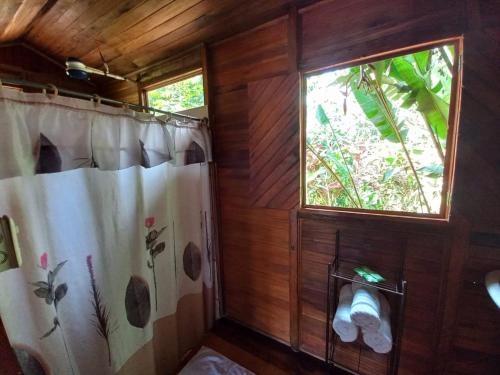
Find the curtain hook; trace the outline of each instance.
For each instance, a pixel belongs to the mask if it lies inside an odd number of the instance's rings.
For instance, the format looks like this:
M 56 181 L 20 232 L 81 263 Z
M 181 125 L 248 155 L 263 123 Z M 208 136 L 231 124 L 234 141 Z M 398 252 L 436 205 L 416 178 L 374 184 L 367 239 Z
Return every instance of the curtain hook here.
M 58 89 L 54 84 L 48 83 L 47 86 L 51 89 L 53 90 L 53 95 L 57 97 L 59 93 Z M 46 91 L 44 88 L 44 93 L 46 93 Z M 50 96 L 49 97 L 50 99 Z

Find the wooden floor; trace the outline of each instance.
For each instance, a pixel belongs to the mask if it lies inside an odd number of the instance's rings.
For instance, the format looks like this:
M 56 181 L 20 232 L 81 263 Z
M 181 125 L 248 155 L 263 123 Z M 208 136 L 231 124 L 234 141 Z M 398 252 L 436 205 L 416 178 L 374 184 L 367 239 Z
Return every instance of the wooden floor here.
M 287 346 L 226 319 L 222 319 L 217 322 L 214 328 L 204 340 L 204 345 L 213 349 L 253 372 L 257 374 L 271 374 L 275 375 L 294 374 L 328 374 L 323 362 L 302 353 L 298 353 L 294 352 Z M 335 374 L 343 375 L 348 374 L 340 370 L 336 370 Z

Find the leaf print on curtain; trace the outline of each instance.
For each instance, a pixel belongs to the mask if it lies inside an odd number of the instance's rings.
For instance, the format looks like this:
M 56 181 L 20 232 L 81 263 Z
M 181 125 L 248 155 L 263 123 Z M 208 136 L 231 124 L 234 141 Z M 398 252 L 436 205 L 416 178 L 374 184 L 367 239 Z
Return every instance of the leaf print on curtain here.
M 144 328 L 148 323 L 150 318 L 151 308 L 149 288 L 147 282 L 139 276 L 131 276 L 126 289 L 125 304 L 127 319 L 132 326 L 139 328 Z
M 39 338 L 42 340 L 50 336 L 59 326 L 65 348 L 66 354 L 73 373 L 74 373 L 72 362 L 70 357 L 64 332 L 58 317 L 58 306 L 67 293 L 68 287 L 66 283 L 63 283 L 56 286 L 56 278 L 58 274 L 67 261 L 64 261 L 57 264 L 57 265 L 53 270 L 49 270 L 47 274 L 47 281 L 39 281 L 30 284 L 38 288 L 33 291 L 36 296 L 44 299 L 47 305 L 53 305 L 55 310 L 55 316 L 53 319 L 53 327 Z M 40 257 L 40 268 L 46 271 L 48 268 L 48 255 L 45 251 Z
M 194 243 L 190 241 L 186 247 L 184 251 L 183 258 L 183 267 L 185 272 L 188 277 L 194 281 L 198 279 L 201 273 L 201 251 Z
M 212 265 L 213 260 L 212 247 L 212 242 L 209 235 L 208 230 L 207 217 L 207 213 L 208 212 L 204 211 L 204 219 L 205 237 L 205 241 L 206 251 L 209 268 L 209 273 L 210 281 L 213 281 L 213 272 L 212 268 L 213 264 Z
M 77 168 L 81 168 L 87 166 L 90 168 L 95 168 L 99 169 L 99 166 L 95 158 L 94 149 L 94 124 L 90 124 L 90 141 L 89 143 L 90 155 L 85 157 L 79 157 L 75 159 L 81 161 L 81 162 L 77 167 Z
M 155 310 L 158 311 L 157 294 L 157 283 L 155 269 L 155 259 L 158 255 L 164 251 L 166 246 L 164 242 L 157 242 L 159 237 L 166 228 L 166 226 L 162 227 L 158 232 L 156 229 L 151 229 L 155 223 L 155 217 L 147 217 L 144 224 L 147 229 L 146 242 L 146 249 L 151 257 L 147 262 L 148 268 L 152 269 L 155 293 Z
M 145 168 L 150 168 L 151 166 L 151 164 L 149 156 L 145 148 L 145 146 L 143 142 L 139 138 L 139 141 L 141 149 L 141 166 Z
M 35 174 L 53 173 L 62 171 L 62 163 L 60 154 L 56 146 L 42 133 L 40 133 L 39 141 L 38 141 L 36 150 L 35 155 L 37 155 L 37 161 L 35 169 Z
M 1 265 L 7 262 L 8 258 L 8 252 L 3 250 L 5 241 L 4 238 L 2 231 L 0 231 L 0 265 Z
M 164 147 L 159 146 L 154 144 L 149 147 L 146 146 L 145 142 L 141 139 L 139 139 L 140 153 L 140 165 L 145 168 L 149 168 L 157 166 L 168 161 L 172 160 L 171 154 L 168 146 L 170 137 L 169 136 L 168 130 L 164 129 L 164 135 L 167 140 Z
M 93 314 L 94 318 L 92 322 L 98 333 L 105 341 L 106 343 L 108 355 L 108 365 L 111 366 L 111 352 L 109 339 L 111 334 L 116 331 L 118 327 L 116 323 L 111 323 L 110 310 L 106 306 L 102 300 L 102 297 L 95 280 L 94 271 L 92 261 L 92 256 L 88 255 L 86 259 L 87 263 L 87 267 L 89 272 L 91 285 L 91 294 L 92 298 L 91 303 L 96 313 Z
M 185 165 L 199 163 L 205 162 L 205 154 L 202 148 L 197 142 L 193 141 L 185 152 Z

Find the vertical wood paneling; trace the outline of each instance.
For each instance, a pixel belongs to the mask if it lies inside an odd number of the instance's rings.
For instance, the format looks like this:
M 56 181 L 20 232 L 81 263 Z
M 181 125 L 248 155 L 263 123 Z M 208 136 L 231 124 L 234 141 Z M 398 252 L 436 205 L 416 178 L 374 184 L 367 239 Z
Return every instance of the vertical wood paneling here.
M 221 240 L 223 263 L 224 300 L 227 314 L 232 318 L 287 343 L 290 342 L 290 252 L 289 211 L 284 209 L 272 209 L 268 207 L 283 208 L 278 202 L 288 201 L 291 193 L 284 198 L 278 194 L 280 189 L 272 186 L 277 183 L 283 188 L 290 179 L 285 172 L 267 184 L 265 192 L 255 191 L 253 183 L 257 177 L 263 182 L 266 175 L 273 175 L 264 168 L 270 165 L 275 166 L 276 161 L 268 155 L 263 159 L 257 157 L 259 152 L 262 156 L 276 142 L 290 141 L 298 130 L 289 111 L 297 108 L 283 106 L 274 114 L 273 109 L 261 101 L 261 95 L 273 94 L 278 103 L 282 97 L 285 103 L 293 103 L 293 95 L 285 97 L 298 84 L 298 80 L 284 75 L 288 68 L 286 19 L 281 19 L 213 46 L 208 50 L 213 92 L 214 142 L 215 158 L 218 168 L 219 193 L 221 209 Z M 276 131 L 270 132 L 268 115 L 277 123 Z M 288 132 L 284 139 L 280 138 L 278 131 Z M 292 143 L 290 155 L 295 151 Z M 261 195 L 263 200 L 256 202 Z
M 288 212 L 283 210 L 260 209 L 225 207 L 223 202 L 221 221 L 223 230 L 222 241 L 224 268 L 224 296 L 227 314 L 231 317 L 269 334 L 288 343 L 290 328 L 289 299 L 289 268 L 288 249 L 289 237 Z

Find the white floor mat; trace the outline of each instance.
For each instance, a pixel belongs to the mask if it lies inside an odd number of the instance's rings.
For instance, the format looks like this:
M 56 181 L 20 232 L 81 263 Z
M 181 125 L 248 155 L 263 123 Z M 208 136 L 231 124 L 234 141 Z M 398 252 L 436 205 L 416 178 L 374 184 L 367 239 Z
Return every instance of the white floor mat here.
M 179 373 L 179 375 L 255 375 L 254 373 L 248 370 L 215 351 L 206 347 L 202 347 L 198 352 L 186 365 Z

